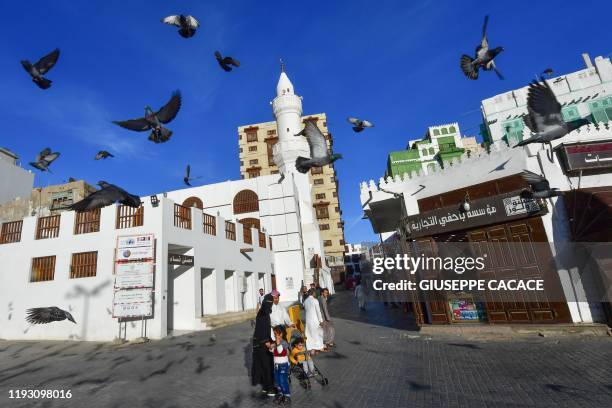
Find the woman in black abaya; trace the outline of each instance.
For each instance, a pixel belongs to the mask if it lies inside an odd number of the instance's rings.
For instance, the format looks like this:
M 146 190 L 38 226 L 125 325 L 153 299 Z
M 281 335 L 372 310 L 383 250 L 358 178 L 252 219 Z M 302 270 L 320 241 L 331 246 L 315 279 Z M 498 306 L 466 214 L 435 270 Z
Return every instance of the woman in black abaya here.
M 252 370 L 251 376 L 253 385 L 262 384 L 262 391 L 269 396 L 275 396 L 273 365 L 273 358 L 272 354 L 269 350 L 269 346 L 273 341 L 271 338 L 271 331 L 270 314 L 272 309 L 273 299 L 271 295 L 267 294 L 263 299 L 261 306 L 257 314 L 253 339 L 253 347 Z

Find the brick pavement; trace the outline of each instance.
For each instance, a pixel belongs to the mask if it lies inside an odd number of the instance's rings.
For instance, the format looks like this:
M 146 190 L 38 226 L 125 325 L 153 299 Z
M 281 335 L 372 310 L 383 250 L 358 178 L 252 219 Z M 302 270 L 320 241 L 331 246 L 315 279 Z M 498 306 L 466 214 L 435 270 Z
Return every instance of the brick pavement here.
M 366 313 L 358 311 L 349 295 L 341 292 L 331 304 L 338 338 L 336 351 L 319 356 L 315 361 L 330 380 L 329 387 L 315 385 L 307 392 L 293 382 L 293 407 L 357 408 L 362 407 L 607 407 L 612 407 L 612 338 L 524 338 L 508 340 L 468 340 L 458 337 L 428 337 L 419 335 L 398 310 L 372 305 Z M 84 407 L 88 408 L 151 407 L 159 408 L 182 407 L 260 407 L 273 405 L 270 400 L 261 400 L 249 384 L 250 338 L 252 330 L 248 323 L 209 332 L 198 332 L 146 344 L 117 347 L 99 343 L 53 342 L 0 342 L 0 407 Z M 34 389 L 71 389 L 74 396 L 69 400 L 8 400 L 8 390 L 17 388 Z

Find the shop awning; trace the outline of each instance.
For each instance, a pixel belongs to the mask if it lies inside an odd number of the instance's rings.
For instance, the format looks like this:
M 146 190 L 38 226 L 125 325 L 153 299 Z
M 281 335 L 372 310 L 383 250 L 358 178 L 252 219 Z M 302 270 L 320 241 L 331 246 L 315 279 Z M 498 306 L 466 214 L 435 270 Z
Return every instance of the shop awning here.
M 400 221 L 403 215 L 403 199 L 401 196 L 384 200 L 369 202 L 369 209 L 365 209 L 365 214 L 370 221 L 375 233 L 381 233 L 394 231 L 399 227 Z

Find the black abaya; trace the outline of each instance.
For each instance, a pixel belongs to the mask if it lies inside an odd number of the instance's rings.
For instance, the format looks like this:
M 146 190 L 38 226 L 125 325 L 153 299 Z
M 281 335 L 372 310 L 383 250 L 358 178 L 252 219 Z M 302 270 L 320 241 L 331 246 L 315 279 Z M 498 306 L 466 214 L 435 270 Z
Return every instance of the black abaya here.
M 264 391 L 274 391 L 273 356 L 264 343 L 273 341 L 270 337 L 271 330 L 270 315 L 273 301 L 272 296 L 268 294 L 264 298 L 260 309 L 257 315 L 253 339 L 252 380 L 253 385 L 261 384 Z

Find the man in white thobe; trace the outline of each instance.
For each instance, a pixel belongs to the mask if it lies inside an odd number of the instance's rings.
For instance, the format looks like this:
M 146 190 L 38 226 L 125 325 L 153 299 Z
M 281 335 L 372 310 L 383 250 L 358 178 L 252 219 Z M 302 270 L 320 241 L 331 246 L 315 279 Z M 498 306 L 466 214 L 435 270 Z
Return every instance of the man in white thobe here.
M 271 294 L 273 298 L 272 313 L 271 311 L 270 318 L 271 328 L 273 329 L 275 326 L 282 325 L 286 327 L 294 327 L 294 325 L 290 318 L 286 308 L 279 304 L 280 294 L 277 290 L 272 290 Z
M 323 327 L 322 329 L 323 318 L 318 300 L 314 296 L 314 290 L 310 288 L 308 298 L 304 301 L 305 315 L 305 326 L 306 346 L 309 351 L 320 351 L 324 349 L 323 336 Z

